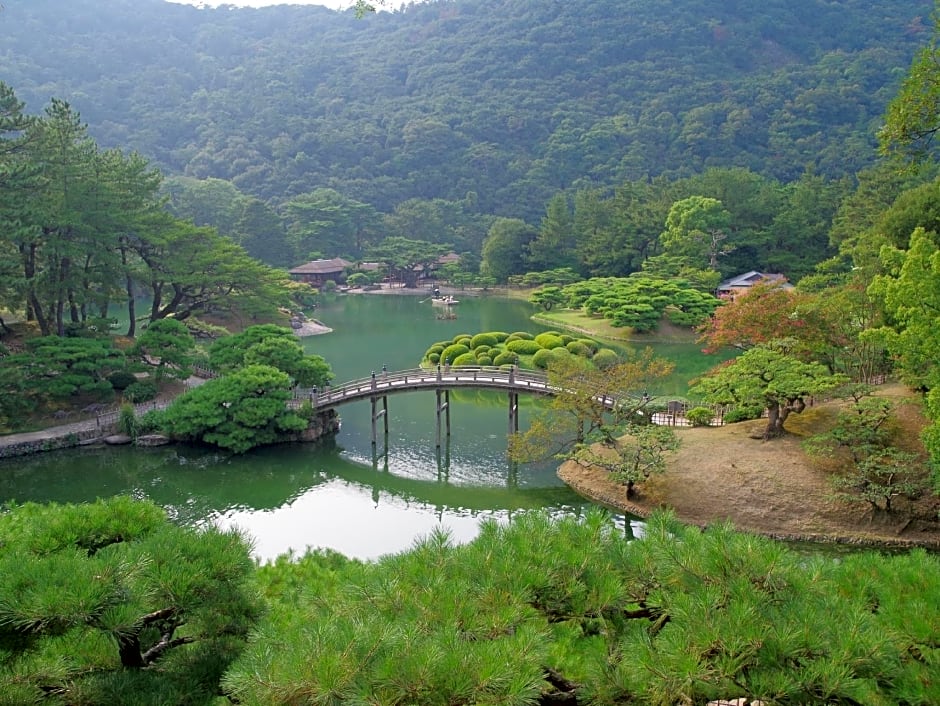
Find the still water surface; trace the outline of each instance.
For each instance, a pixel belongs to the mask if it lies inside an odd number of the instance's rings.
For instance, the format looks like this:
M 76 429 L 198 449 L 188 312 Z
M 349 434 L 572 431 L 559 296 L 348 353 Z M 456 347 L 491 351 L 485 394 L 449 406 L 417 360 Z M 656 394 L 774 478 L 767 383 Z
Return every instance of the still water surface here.
M 0 461 L 0 500 L 79 502 L 123 493 L 154 500 L 180 522 L 242 527 L 254 540 L 256 556 L 265 561 L 290 550 L 302 551 L 307 547 L 327 547 L 364 560 L 407 549 L 416 539 L 442 526 L 459 542 L 474 538 L 481 518 L 505 520 L 521 510 L 540 508 L 556 514 L 582 513 L 591 505 L 557 480 L 554 463 L 510 466 L 505 457 L 508 411 L 504 394 L 460 391 L 451 394 L 452 437 L 442 450 L 435 449 L 435 393 L 421 392 L 389 396 L 389 439 L 373 453 L 369 402 L 341 406 L 342 431 L 326 444 L 277 446 L 234 456 L 185 445 L 142 450 L 129 447 L 89 448 Z M 492 297 L 462 299 L 455 320 L 438 320 L 436 311 L 423 296 L 347 295 L 323 303 L 315 315 L 334 332 L 304 339 L 305 349 L 330 361 L 338 382 L 380 373 L 383 365 L 392 370 L 416 367 L 429 344 L 463 333 L 490 331 L 545 330 L 529 320 L 534 309 L 525 302 Z M 664 395 L 681 394 L 687 379 L 715 364 L 691 346 L 664 346 L 658 353 L 677 360 L 680 372 L 658 392 Z M 522 429 L 528 422 L 537 400 L 520 397 Z

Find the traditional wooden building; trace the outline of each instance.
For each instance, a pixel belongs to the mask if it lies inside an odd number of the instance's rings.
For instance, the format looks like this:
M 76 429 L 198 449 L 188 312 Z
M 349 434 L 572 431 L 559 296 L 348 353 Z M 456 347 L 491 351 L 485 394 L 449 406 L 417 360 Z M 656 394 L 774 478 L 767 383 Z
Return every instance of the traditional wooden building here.
M 747 291 L 753 286 L 759 283 L 770 282 L 776 283 L 781 287 L 787 289 L 792 289 L 793 285 L 789 283 L 784 275 L 772 273 L 763 273 L 756 271 L 751 271 L 741 275 L 728 279 L 719 284 L 716 294 L 720 297 L 733 299 L 737 295 Z
M 354 264 L 341 258 L 314 260 L 287 271 L 293 280 L 309 284 L 316 287 L 320 287 L 326 282 L 330 280 L 338 284 L 345 282 L 347 268 Z

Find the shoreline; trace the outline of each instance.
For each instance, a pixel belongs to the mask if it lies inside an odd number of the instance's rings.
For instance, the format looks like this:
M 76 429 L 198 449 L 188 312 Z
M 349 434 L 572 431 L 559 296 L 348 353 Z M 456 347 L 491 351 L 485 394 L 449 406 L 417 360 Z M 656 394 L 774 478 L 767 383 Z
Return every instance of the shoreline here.
M 579 495 L 611 510 L 627 513 L 645 519 L 658 510 L 672 509 L 678 520 L 684 524 L 694 526 L 704 530 L 711 524 L 725 518 L 717 518 L 711 522 L 693 519 L 683 515 L 681 511 L 667 505 L 651 506 L 625 499 L 623 487 L 601 477 L 601 471 L 592 471 L 597 477 L 595 482 L 586 481 L 573 472 L 569 465 L 576 466 L 575 462 L 567 461 L 557 471 L 557 476 Z M 940 550 L 940 539 L 934 540 L 860 536 L 850 533 L 797 533 L 762 530 L 738 524 L 731 519 L 736 531 L 759 535 L 777 541 L 843 545 L 877 548 L 924 548 L 930 550 Z

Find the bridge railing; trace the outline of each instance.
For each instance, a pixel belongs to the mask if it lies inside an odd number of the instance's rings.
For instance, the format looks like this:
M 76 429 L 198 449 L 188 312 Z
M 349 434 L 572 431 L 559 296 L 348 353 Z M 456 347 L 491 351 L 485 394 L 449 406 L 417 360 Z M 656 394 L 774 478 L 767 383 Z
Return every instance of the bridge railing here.
M 459 387 L 464 383 L 485 384 L 495 388 L 518 389 L 529 389 L 534 392 L 546 393 L 550 391 L 546 376 L 535 371 L 523 371 L 516 368 L 509 369 L 495 366 L 440 366 L 436 368 L 418 368 L 396 371 L 381 371 L 364 378 L 349 381 L 337 386 L 328 385 L 320 388 L 294 388 L 292 405 L 296 407 L 308 400 L 317 407 L 330 406 L 347 400 L 385 394 L 390 391 L 448 386 Z

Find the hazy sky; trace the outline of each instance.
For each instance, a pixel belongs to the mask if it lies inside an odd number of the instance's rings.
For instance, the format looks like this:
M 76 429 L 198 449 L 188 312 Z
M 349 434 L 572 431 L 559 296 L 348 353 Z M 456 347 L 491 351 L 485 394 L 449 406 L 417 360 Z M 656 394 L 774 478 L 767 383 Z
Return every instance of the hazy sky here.
M 216 6 L 223 4 L 227 4 L 245 7 L 259 7 L 283 4 L 290 4 L 301 5 L 312 4 L 325 6 L 335 9 L 339 9 L 349 7 L 355 0 L 167 0 L 181 4 Z

